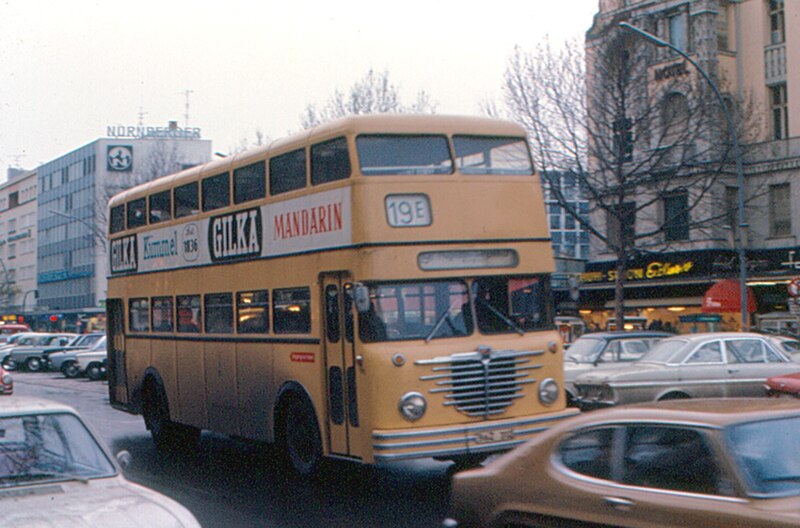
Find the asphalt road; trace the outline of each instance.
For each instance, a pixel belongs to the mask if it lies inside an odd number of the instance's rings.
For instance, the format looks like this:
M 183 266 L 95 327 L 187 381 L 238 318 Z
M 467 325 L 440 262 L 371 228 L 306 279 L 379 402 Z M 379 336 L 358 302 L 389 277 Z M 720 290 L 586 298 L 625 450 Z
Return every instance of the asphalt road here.
M 328 463 L 315 480 L 294 478 L 282 473 L 270 448 L 205 433 L 197 452 L 186 455 L 158 456 L 141 417 L 112 409 L 108 404 L 107 384 L 83 379 L 68 380 L 59 374 L 14 372 L 15 395 L 43 397 L 74 406 L 115 452 L 125 449 L 133 455 L 133 462 L 126 471 L 126 476 L 131 480 L 153 488 L 177 500 L 189 508 L 205 528 L 272 527 L 347 527 L 438 527 L 446 514 L 449 491 L 449 464 L 426 460 L 407 462 L 375 467 L 368 467 L 336 461 Z

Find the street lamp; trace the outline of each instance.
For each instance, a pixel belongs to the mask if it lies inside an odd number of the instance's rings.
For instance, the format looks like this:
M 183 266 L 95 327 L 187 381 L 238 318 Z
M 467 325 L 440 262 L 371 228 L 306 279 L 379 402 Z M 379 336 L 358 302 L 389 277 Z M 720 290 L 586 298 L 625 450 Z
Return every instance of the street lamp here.
M 69 214 L 53 209 L 48 209 L 49 212 L 63 218 L 78 222 L 88 228 L 90 232 L 90 236 L 94 244 L 97 245 L 103 246 L 102 242 L 105 240 L 105 233 L 98 227 L 92 224 L 86 220 L 71 214 Z
M 744 194 L 744 176 L 741 152 L 735 125 L 724 98 L 715 83 L 703 68 L 698 65 L 691 57 L 675 46 L 641 29 L 626 22 L 620 22 L 618 26 L 639 36 L 660 47 L 666 47 L 676 52 L 691 64 L 701 75 L 711 88 L 719 102 L 727 123 L 728 133 L 731 138 L 736 168 L 738 191 L 738 239 L 737 248 L 739 264 L 741 326 L 742 331 L 749 329 L 749 317 L 747 297 L 744 230 L 747 226 L 745 219 Z

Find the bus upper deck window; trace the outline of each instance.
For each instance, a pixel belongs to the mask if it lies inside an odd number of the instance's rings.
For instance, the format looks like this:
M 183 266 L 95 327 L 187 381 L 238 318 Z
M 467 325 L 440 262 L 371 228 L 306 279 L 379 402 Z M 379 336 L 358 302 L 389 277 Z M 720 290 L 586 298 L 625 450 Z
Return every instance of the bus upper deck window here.
M 457 167 L 466 174 L 530 175 L 534 173 L 527 145 L 524 138 L 455 135 L 453 141 L 456 153 Z
M 374 175 L 451 174 L 453 170 L 453 165 L 446 137 L 439 135 L 382 135 L 359 135 L 356 140 L 359 161 L 362 174 L 367 175 Z
M 149 196 L 149 222 L 150 224 L 171 220 L 171 195 L 169 190 L 161 192 Z
M 146 225 L 147 220 L 146 213 L 146 202 L 145 197 L 128 202 L 126 210 L 127 214 L 127 228 L 129 229 L 139 227 Z
M 306 155 L 304 149 L 299 149 L 271 158 L 269 164 L 269 181 L 270 195 L 276 195 L 295 190 L 304 188 L 306 185 Z
M 125 210 L 124 204 L 111 208 L 110 214 L 109 229 L 110 233 L 117 233 L 123 231 L 125 228 Z
M 230 206 L 230 180 L 228 172 L 202 179 L 202 211 L 208 211 L 224 207 Z
M 199 203 L 198 182 L 192 182 L 178 187 L 174 188 L 174 218 L 180 218 L 199 213 Z
M 348 178 L 350 177 L 351 169 L 346 139 L 342 137 L 322 143 L 311 146 L 311 184 L 315 185 Z
M 260 161 L 234 170 L 233 176 L 234 198 L 234 203 L 238 204 L 249 201 L 266 197 L 266 165 L 264 161 Z

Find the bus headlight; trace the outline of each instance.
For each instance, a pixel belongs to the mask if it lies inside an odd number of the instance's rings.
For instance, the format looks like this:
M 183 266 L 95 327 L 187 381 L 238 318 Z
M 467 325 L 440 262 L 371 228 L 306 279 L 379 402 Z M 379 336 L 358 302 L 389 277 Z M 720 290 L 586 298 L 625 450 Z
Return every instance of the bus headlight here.
M 415 421 L 421 418 L 425 413 L 427 404 L 423 395 L 417 392 L 409 392 L 402 396 L 399 403 L 399 411 L 404 418 L 410 421 Z
M 557 382 L 551 378 L 547 378 L 540 383 L 538 390 L 540 402 L 544 405 L 551 405 L 558 399 L 560 390 Z

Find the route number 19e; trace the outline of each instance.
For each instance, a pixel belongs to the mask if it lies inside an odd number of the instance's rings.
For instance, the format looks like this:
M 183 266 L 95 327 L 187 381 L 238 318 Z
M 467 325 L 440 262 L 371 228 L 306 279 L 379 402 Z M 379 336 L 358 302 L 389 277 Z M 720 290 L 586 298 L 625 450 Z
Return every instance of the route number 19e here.
M 422 194 L 398 194 L 396 195 L 388 195 L 385 200 L 387 220 L 390 226 L 395 227 L 412 227 L 427 226 L 432 223 L 432 218 L 430 205 L 428 197 Z

